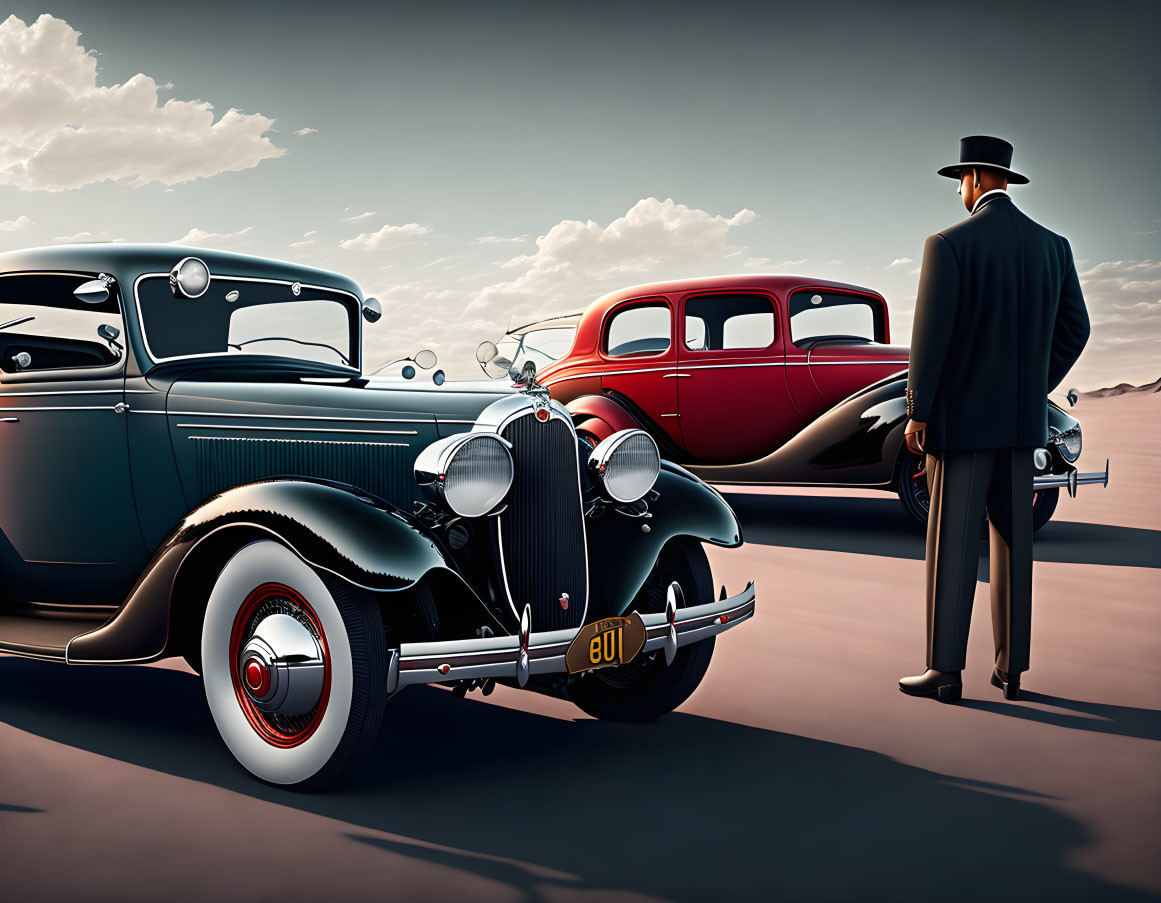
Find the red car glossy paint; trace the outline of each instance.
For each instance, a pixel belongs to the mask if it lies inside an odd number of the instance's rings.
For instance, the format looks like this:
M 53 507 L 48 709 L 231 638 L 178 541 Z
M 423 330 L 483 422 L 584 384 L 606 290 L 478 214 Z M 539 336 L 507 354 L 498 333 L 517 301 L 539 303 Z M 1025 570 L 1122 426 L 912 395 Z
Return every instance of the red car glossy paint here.
M 583 398 L 600 393 L 647 419 L 674 442 L 688 463 L 708 465 L 735 464 L 759 459 L 777 449 L 853 392 L 908 368 L 907 346 L 890 345 L 887 305 L 881 294 L 858 286 L 797 276 L 757 275 L 687 280 L 635 287 L 609 294 L 590 305 L 581 317 L 570 352 L 541 371 L 539 378 L 556 399 L 570 405 L 582 428 L 585 414 L 592 414 L 587 429 L 598 438 L 625 424 L 598 400 Z M 661 348 L 659 329 L 654 347 L 630 348 L 623 354 L 609 344 L 617 316 L 633 308 L 650 308 L 668 317 L 668 347 Z M 865 330 L 862 336 L 821 338 L 795 334 L 791 316 L 800 317 L 813 307 L 847 310 L 848 304 Z M 746 328 L 726 341 L 707 341 L 711 313 L 704 322 L 697 314 L 729 306 L 747 313 Z

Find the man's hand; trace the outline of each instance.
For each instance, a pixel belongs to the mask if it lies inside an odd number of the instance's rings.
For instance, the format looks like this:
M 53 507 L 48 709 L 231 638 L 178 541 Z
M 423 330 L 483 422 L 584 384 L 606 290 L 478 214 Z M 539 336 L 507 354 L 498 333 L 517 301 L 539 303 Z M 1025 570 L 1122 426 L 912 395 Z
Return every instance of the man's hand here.
M 905 438 L 906 444 L 909 450 L 914 453 L 920 455 L 924 454 L 925 435 L 926 423 L 909 420 L 905 430 Z

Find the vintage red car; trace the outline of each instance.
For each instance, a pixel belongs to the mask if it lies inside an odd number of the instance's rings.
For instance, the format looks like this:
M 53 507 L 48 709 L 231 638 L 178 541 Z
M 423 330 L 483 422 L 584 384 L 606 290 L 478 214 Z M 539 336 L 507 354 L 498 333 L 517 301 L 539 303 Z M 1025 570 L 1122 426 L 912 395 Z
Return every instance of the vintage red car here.
M 620 429 L 639 426 L 653 434 L 666 458 L 682 464 L 702 478 L 718 484 L 806 485 L 881 489 L 898 493 L 909 513 L 925 523 L 928 501 L 923 459 L 908 452 L 903 442 L 908 347 L 891 342 L 887 302 L 879 292 L 854 285 L 790 275 L 745 275 L 676 281 L 632 287 L 601 297 L 581 313 L 541 320 L 513 329 L 496 345 L 481 346 L 480 363 L 497 375 L 533 362 L 539 381 L 570 409 L 579 433 L 597 442 Z M 1080 422 L 1049 401 L 1050 443 L 1036 453 L 1035 528 L 1050 520 L 1062 486 L 1074 492 L 1077 484 L 1107 481 L 1107 473 L 1078 475 L 1074 464 L 1081 451 Z

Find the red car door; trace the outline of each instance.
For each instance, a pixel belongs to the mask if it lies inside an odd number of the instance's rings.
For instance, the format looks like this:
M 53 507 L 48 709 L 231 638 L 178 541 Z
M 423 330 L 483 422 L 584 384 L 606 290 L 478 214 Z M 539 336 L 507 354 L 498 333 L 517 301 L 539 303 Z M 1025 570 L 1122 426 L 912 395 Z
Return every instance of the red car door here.
M 686 450 L 701 463 L 714 464 L 740 463 L 758 459 L 776 450 L 804 425 L 791 400 L 785 377 L 783 336 L 778 326 L 777 299 L 765 293 L 736 291 L 687 295 L 683 298 L 677 376 L 681 429 Z
M 907 368 L 908 352 L 906 347 L 889 345 L 886 304 L 877 294 L 809 287 L 794 291 L 787 300 L 792 343 L 787 348 L 787 362 L 794 399 L 801 413 L 812 420 L 862 388 Z
M 603 364 L 601 377 L 602 389 L 652 421 L 674 442 L 681 446 L 682 434 L 678 416 L 674 317 L 672 301 L 664 296 L 629 300 L 611 309 L 604 320 L 598 351 Z

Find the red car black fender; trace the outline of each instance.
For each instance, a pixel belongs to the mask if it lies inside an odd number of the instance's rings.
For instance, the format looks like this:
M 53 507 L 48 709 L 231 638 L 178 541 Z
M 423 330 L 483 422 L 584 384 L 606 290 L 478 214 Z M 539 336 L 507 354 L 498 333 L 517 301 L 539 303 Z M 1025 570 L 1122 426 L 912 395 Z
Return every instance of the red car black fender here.
M 623 406 L 613 399 L 600 395 L 587 395 L 571 400 L 566 406 L 578 431 L 592 435 L 599 441 L 620 430 L 644 427 Z

